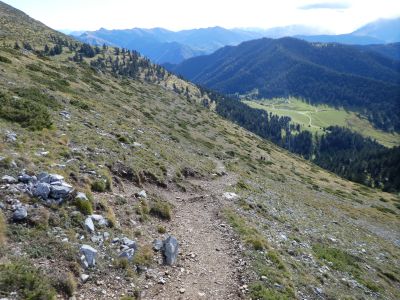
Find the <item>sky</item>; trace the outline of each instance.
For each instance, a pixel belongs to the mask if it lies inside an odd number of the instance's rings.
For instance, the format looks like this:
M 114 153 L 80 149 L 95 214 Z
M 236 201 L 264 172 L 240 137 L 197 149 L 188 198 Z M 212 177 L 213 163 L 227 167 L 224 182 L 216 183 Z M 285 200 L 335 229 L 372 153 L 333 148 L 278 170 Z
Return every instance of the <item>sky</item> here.
M 327 32 L 337 34 L 350 32 L 369 22 L 382 18 L 400 17 L 400 0 L 348 0 L 344 1 L 298 0 L 159 0 L 14 0 L 1 0 L 21 10 L 32 17 L 55 29 L 62 30 L 96 30 L 102 27 L 109 29 L 126 29 L 136 27 L 148 28 L 163 27 L 172 30 L 177 30 L 217 26 L 228 28 L 267 28 L 299 24 L 314 27 Z

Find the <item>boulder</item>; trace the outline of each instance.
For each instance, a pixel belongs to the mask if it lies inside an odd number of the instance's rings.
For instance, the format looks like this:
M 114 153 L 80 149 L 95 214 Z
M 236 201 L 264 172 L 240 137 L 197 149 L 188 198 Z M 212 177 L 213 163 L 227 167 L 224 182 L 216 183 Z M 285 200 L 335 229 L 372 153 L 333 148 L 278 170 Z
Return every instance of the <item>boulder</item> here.
M 62 183 L 64 179 L 65 178 L 61 175 L 55 174 L 49 174 L 45 172 L 43 172 L 38 175 L 38 180 L 41 182 L 52 184 L 57 183 L 54 185 L 62 185 L 59 183 Z
M 95 231 L 95 227 L 91 217 L 87 217 L 85 220 L 84 225 L 85 225 L 85 229 L 89 231 L 91 233 L 93 233 Z
M 17 179 L 11 176 L 7 175 L 6 175 L 2 177 L 1 180 L 2 183 L 13 184 L 17 183 L 18 181 Z
M 153 242 L 153 249 L 156 251 L 160 251 L 163 247 L 163 241 L 156 239 Z
M 27 209 L 24 207 L 19 207 L 14 211 L 13 216 L 13 220 L 19 222 L 17 221 L 21 221 L 27 218 Z
M 20 174 L 22 175 L 18 176 L 18 180 L 23 183 L 27 184 L 36 180 L 35 179 L 34 177 L 27 174 Z
M 33 196 L 41 198 L 44 200 L 47 200 L 51 190 L 50 185 L 47 183 L 39 182 L 33 189 Z
M 176 238 L 172 236 L 169 236 L 163 243 L 163 252 L 165 264 L 170 265 L 171 265 L 175 264 L 178 254 L 178 242 Z
M 89 245 L 82 245 L 79 252 L 83 254 L 82 261 L 85 267 L 91 267 L 95 266 L 96 258 L 97 254 L 97 250 L 92 247 Z
M 51 185 L 51 188 L 50 197 L 56 199 L 65 198 L 72 190 L 73 189 L 69 186 L 63 185 Z
M 45 179 L 50 175 L 46 172 L 42 172 L 38 174 L 37 177 L 37 178 L 39 182 L 43 182 L 50 183 Z
M 97 214 L 93 214 L 89 216 L 93 219 L 92 220 L 97 222 L 97 223 L 100 227 L 104 227 L 108 226 L 108 222 L 106 218 L 105 218 L 101 215 Z

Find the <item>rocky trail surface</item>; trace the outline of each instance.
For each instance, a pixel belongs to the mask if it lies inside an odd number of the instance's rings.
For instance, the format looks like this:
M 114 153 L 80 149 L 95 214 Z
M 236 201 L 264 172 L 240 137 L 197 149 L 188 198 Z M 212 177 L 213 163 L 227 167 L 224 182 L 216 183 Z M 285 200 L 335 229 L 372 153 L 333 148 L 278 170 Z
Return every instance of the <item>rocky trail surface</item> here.
M 162 268 L 168 278 L 164 284 L 160 283 L 148 289 L 143 299 L 240 299 L 240 291 L 241 281 L 240 276 L 244 263 L 240 256 L 241 248 L 230 227 L 225 224 L 221 216 L 222 207 L 229 205 L 229 201 L 222 196 L 230 185 L 236 184 L 236 176 L 229 174 L 211 181 L 192 178 L 191 183 L 199 188 L 199 192 L 186 194 L 176 191 L 162 191 L 168 201 L 174 205 L 176 213 L 167 228 L 180 242 L 180 255 L 177 264 L 174 268 L 166 267 Z

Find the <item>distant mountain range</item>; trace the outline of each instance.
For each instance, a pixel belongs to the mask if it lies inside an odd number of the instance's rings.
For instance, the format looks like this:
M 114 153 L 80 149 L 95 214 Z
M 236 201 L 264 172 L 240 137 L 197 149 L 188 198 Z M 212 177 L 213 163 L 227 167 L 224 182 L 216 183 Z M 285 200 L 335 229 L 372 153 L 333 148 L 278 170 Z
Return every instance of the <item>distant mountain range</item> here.
M 190 57 L 211 53 L 220 48 L 227 45 L 236 45 L 244 41 L 259 38 L 263 35 L 258 32 L 253 32 L 239 29 L 231 30 L 225 29 L 221 27 L 212 27 L 208 28 L 186 30 L 175 32 L 161 28 L 146 29 L 138 28 L 123 30 L 109 30 L 102 28 L 99 30 L 85 33 L 77 36 L 78 39 L 93 45 L 106 45 L 122 47 L 136 50 L 158 63 L 178 63 Z
M 376 44 L 382 44 L 400 42 L 400 17 L 395 19 L 381 19 L 374 22 L 369 23 L 353 32 L 348 34 L 334 35 L 296 35 L 296 37 L 312 42 L 333 42 L 347 44 L 357 44 L 361 45 Z
M 222 47 L 230 45 L 237 45 L 242 42 L 263 37 L 276 38 L 291 36 L 314 42 L 334 42 L 348 44 L 357 44 L 361 45 L 400 42 L 400 36 L 398 28 L 400 28 L 400 18 L 396 19 L 380 20 L 370 23 L 351 33 L 339 35 L 327 35 L 322 31 L 315 28 L 299 25 L 295 25 L 266 29 L 227 29 L 220 27 L 213 27 L 178 31 L 176 32 L 161 28 L 155 28 L 149 29 L 137 28 L 122 30 L 109 30 L 102 28 L 96 31 L 78 32 L 71 32 L 69 33 L 82 41 L 94 45 L 106 45 L 122 47 L 136 50 L 148 57 L 153 61 L 161 64 L 165 63 L 172 64 L 176 64 L 193 57 L 212 53 Z
M 227 46 L 210 55 L 191 58 L 174 67 L 169 67 L 175 72 L 194 82 L 227 94 L 250 94 L 258 98 L 268 98 L 286 96 L 296 96 L 314 103 L 323 103 L 335 106 L 341 106 L 362 113 L 377 127 L 389 131 L 394 130 L 400 132 L 400 62 L 385 57 L 362 46 L 355 46 L 330 43 L 311 43 L 293 38 L 271 39 L 264 38 L 245 42 L 237 46 Z

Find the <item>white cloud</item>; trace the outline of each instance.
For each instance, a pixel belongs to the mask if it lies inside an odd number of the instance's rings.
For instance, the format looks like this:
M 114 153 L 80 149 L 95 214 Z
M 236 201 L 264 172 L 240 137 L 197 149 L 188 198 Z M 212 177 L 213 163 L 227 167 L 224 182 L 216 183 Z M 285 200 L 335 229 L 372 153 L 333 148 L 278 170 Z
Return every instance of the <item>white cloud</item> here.
M 266 28 L 296 24 L 303 24 L 328 29 L 336 33 L 342 33 L 349 32 L 368 22 L 384 17 L 392 17 L 400 15 L 400 1 L 396 0 L 366 0 L 331 1 L 323 2 L 316 0 L 282 0 L 278 1 L 262 0 L 133 0 L 34 0 L 6 0 L 4 1 L 23 10 L 33 17 L 54 28 L 80 30 L 78 29 L 94 30 L 101 27 L 116 29 L 139 27 L 163 27 L 175 30 L 191 28 L 208 27 L 217 25 L 229 28 L 236 27 L 257 27 Z M 336 9 L 301 9 L 301 7 L 323 6 L 322 2 Z

